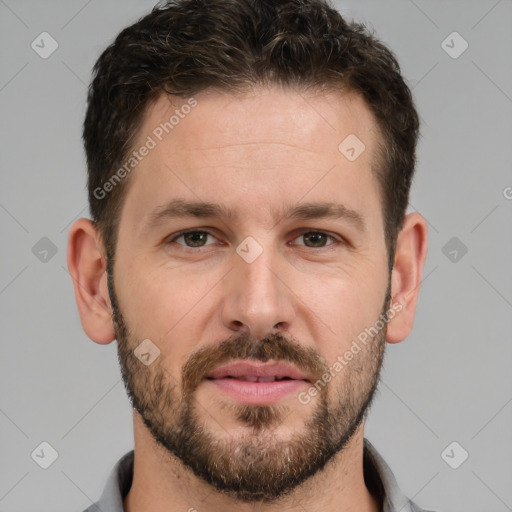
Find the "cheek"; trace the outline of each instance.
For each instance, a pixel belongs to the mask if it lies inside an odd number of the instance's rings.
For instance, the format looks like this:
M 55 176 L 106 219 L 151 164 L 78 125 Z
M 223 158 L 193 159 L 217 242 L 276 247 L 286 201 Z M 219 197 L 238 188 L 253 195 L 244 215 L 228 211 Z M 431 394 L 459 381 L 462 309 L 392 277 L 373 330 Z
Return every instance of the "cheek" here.
M 188 352 L 196 348 L 197 342 L 204 337 L 205 324 L 211 316 L 209 294 L 218 279 L 217 275 L 194 274 L 184 269 L 172 269 L 157 265 L 151 266 L 146 263 L 134 261 L 120 269 L 116 277 L 117 282 L 116 287 L 120 290 L 118 294 L 122 298 L 121 309 L 134 337 L 143 339 L 149 338 L 158 346 L 163 356 L 169 356 L 170 361 L 166 362 L 166 367 L 176 366 L 176 371 L 180 370 Z M 128 276 L 124 280 L 122 276 Z
M 124 282 L 124 296 L 123 312 L 133 331 L 158 339 L 163 337 L 186 313 L 190 308 L 190 304 L 193 300 L 194 294 L 191 287 L 184 288 L 183 283 L 178 275 L 169 273 L 168 275 L 157 273 L 151 274 L 148 269 L 140 270 L 130 269 L 129 273 L 133 276 Z
M 309 298 L 303 302 L 318 318 L 318 328 L 315 335 L 318 349 L 326 358 L 328 362 L 332 362 L 349 348 L 352 342 L 363 331 L 374 324 L 380 315 L 385 295 L 387 280 L 382 278 L 364 279 L 366 278 L 345 278 L 316 280 L 305 294 Z

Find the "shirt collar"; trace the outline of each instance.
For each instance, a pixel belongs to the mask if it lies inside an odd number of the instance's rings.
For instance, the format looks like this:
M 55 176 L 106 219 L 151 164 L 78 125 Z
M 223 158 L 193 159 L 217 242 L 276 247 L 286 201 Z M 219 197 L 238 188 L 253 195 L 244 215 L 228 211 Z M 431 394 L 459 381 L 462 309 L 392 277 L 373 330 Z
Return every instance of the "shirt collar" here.
M 393 473 L 390 468 L 373 445 L 365 438 L 364 442 L 363 467 L 365 479 L 368 487 L 375 490 L 379 499 L 382 504 L 382 512 L 421 512 L 421 509 L 405 496 L 400 489 Z

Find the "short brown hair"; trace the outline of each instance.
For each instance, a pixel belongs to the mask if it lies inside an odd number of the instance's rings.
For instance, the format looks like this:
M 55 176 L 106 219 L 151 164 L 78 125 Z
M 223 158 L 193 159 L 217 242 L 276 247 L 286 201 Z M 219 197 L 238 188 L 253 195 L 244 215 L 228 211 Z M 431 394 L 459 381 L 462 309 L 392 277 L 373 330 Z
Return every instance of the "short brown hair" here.
M 272 84 L 311 89 L 349 90 L 360 94 L 375 117 L 381 134 L 375 171 L 381 187 L 385 233 L 390 269 L 393 265 L 396 237 L 403 224 L 416 160 L 415 152 L 419 131 L 419 121 L 410 90 L 402 78 L 399 65 L 393 53 L 361 24 L 347 21 L 325 0 L 170 0 L 156 5 L 150 13 L 122 31 L 100 56 L 94 67 L 83 130 L 83 137 L 87 159 L 89 200 L 91 216 L 101 235 L 109 258 L 114 258 L 120 212 L 126 192 L 126 178 L 102 198 L 96 193 L 125 161 L 149 103 L 163 93 L 183 98 L 211 88 L 235 92 L 254 86 Z

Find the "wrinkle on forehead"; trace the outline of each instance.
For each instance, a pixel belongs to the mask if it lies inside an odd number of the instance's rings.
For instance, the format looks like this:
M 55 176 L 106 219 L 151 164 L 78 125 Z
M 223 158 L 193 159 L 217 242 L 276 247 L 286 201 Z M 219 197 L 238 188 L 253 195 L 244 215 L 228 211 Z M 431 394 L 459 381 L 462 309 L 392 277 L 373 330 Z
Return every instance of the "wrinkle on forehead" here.
M 318 152 L 318 146 L 334 136 L 339 143 L 350 132 L 355 132 L 369 144 L 375 136 L 375 119 L 361 95 L 348 91 L 336 91 L 317 93 L 310 92 L 302 94 L 290 89 L 266 86 L 257 87 L 246 93 L 230 93 L 226 91 L 204 91 L 194 96 L 197 104 L 165 137 L 176 151 L 184 147 L 191 150 L 222 148 L 229 146 L 247 146 L 251 144 L 279 144 L 307 151 Z M 141 142 L 157 126 L 168 119 L 186 100 L 162 95 L 149 104 L 140 133 Z

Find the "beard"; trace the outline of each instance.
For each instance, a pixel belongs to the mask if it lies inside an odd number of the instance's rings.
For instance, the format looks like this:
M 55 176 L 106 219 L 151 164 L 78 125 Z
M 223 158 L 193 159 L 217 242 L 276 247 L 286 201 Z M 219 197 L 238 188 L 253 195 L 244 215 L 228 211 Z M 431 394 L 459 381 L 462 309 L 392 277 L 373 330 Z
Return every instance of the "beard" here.
M 311 411 L 301 430 L 296 430 L 286 439 L 279 438 L 274 432 L 297 408 L 306 406 L 297 400 L 295 408 L 280 403 L 269 405 L 248 405 L 230 401 L 219 406 L 247 428 L 243 434 L 219 436 L 200 415 L 205 406 L 196 399 L 195 392 L 209 372 L 220 365 L 233 360 L 281 361 L 294 365 L 320 380 L 330 368 L 319 353 L 277 333 L 258 339 L 245 332 L 233 336 L 216 345 L 199 348 L 188 358 L 182 369 L 180 382 L 163 366 L 164 357 L 159 357 L 149 366 L 145 366 L 134 354 L 134 350 L 142 339 L 131 333 L 119 307 L 110 269 L 108 283 L 122 377 L 130 401 L 156 442 L 200 478 L 218 491 L 245 503 L 274 503 L 288 495 L 304 481 L 321 471 L 349 442 L 365 417 L 375 395 L 384 356 L 386 325 L 327 383 L 317 386 L 318 393 L 309 405 Z M 386 313 L 390 300 L 390 286 L 389 282 L 382 313 Z

